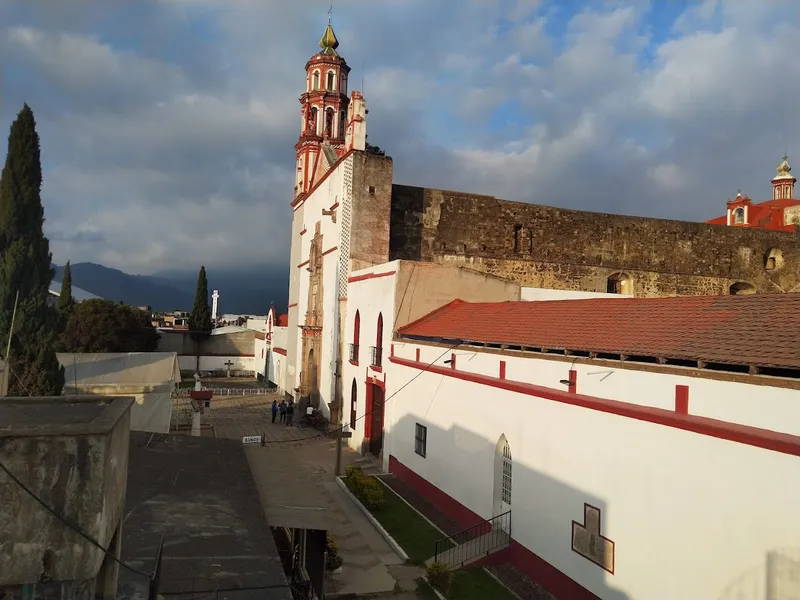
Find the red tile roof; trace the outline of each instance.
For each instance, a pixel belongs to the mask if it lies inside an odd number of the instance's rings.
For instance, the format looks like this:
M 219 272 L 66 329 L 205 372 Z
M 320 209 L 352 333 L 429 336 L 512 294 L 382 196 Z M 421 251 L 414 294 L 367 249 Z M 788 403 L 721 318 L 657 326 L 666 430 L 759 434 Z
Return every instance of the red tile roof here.
M 399 329 L 398 334 L 404 336 L 539 348 L 557 349 L 719 363 L 800 369 L 800 293 L 727 296 L 705 296 L 662 298 L 607 298 L 553 301 L 486 303 L 472 303 L 456 300 Z

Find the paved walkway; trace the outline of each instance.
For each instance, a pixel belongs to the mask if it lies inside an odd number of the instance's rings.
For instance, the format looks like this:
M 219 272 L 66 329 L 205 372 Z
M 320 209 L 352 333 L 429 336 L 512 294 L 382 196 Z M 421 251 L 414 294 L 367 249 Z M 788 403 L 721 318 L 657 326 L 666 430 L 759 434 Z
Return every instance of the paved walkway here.
M 251 435 L 264 435 L 265 445 L 249 445 L 245 449 L 268 519 L 293 519 L 301 526 L 300 520 L 306 519 L 309 526 L 324 521 L 334 536 L 343 560 L 343 572 L 328 577 L 327 595 L 358 594 L 374 595 L 394 591 L 396 587 L 410 592 L 408 598 L 416 598 L 414 579 L 423 573 L 420 568 L 406 566 L 367 519 L 334 481 L 336 441 L 313 430 L 271 423 L 271 402 L 277 395 L 221 397 L 214 400 L 211 414 L 203 417 L 214 424 L 216 436 L 235 439 Z M 362 457 L 345 446 L 342 453 L 342 469 Z M 406 597 L 398 595 L 397 600 Z

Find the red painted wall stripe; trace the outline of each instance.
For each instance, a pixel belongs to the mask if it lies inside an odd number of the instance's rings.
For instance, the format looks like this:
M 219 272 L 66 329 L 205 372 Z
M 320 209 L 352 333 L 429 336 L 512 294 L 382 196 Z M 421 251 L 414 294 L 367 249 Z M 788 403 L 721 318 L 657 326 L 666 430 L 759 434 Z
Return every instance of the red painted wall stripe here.
M 349 277 L 348 280 L 349 283 L 378 278 L 394 275 L 397 271 L 388 271 L 390 272 L 374 273 L 369 273 L 362 275 Z
M 495 554 L 492 563 L 499 564 L 502 556 L 527 575 L 559 598 L 574 600 L 598 600 L 596 596 L 549 563 L 518 542 L 512 539 L 510 547 Z M 442 490 L 390 455 L 389 460 L 389 471 L 435 507 L 441 513 L 446 515 L 465 529 L 483 523 L 482 518 Z
M 397 357 L 389 357 L 391 362 L 397 364 L 475 383 L 553 401 L 652 423 L 787 454 L 800 456 L 800 437 L 784 433 L 692 415 L 678 413 L 674 411 L 566 392 L 533 384 L 466 372 Z
M 569 383 L 568 390 L 569 393 L 577 393 L 577 371 L 570 369 L 569 372 L 568 379 Z
M 675 396 L 675 412 L 685 415 L 688 415 L 689 389 L 687 385 L 676 385 Z
M 506 361 L 500 361 L 499 370 L 499 378 L 501 379 L 505 379 L 506 377 Z
M 289 304 L 288 307 L 290 309 L 297 306 L 299 304 L 295 303 L 292 303 L 294 304 Z
M 333 252 L 337 250 L 339 248 L 336 246 L 333 247 L 321 253 L 321 256 L 324 256 Z
M 285 356 L 288 354 L 287 353 L 286 349 L 282 348 L 274 348 L 273 351 L 277 354 L 283 355 Z

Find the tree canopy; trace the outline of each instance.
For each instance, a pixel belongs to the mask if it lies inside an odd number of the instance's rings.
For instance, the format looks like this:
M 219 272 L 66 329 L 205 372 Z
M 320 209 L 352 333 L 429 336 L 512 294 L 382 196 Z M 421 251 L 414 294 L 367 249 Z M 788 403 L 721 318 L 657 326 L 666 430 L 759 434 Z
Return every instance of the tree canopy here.
M 58 305 L 59 311 L 64 315 L 68 314 L 71 310 L 74 304 L 72 293 L 71 270 L 69 260 L 65 266 L 63 273 Z
M 192 337 L 196 340 L 201 341 L 205 339 L 209 336 L 212 329 L 211 313 L 208 301 L 208 285 L 205 267 L 201 266 L 198 276 L 196 292 L 193 308 L 189 317 L 189 327 Z
M 64 384 L 64 372 L 57 360 L 54 347 L 60 326 L 60 320 L 56 311 L 49 303 L 49 288 L 53 274 L 49 241 L 43 234 L 44 212 L 40 195 L 42 180 L 40 142 L 32 110 L 25 104 L 10 128 L 6 161 L 0 177 L 0 341 L 4 350 L 8 339 L 17 292 L 19 297 L 11 340 L 9 388 L 9 395 L 60 395 Z
M 89 299 L 74 305 L 61 338 L 60 350 L 67 352 L 87 353 L 114 352 L 151 352 L 157 350 L 159 334 L 152 324 L 150 315 L 145 311 L 106 299 Z

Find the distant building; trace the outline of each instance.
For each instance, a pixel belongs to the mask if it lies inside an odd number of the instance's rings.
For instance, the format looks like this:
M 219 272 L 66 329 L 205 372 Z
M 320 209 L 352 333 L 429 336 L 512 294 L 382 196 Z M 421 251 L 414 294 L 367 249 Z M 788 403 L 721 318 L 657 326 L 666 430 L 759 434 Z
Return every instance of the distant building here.
M 100 297 L 73 285 L 72 288 L 72 297 L 76 302 L 80 302 L 91 299 L 100 299 Z M 51 305 L 56 305 L 59 297 L 60 298 L 62 282 L 54 279 L 52 279 L 49 288 L 49 300 Z
M 739 192 L 735 198 L 727 201 L 727 214 L 706 222 L 710 224 L 791 232 L 800 224 L 800 199 L 795 198 L 794 189 L 796 179 L 791 173 L 791 167 L 788 162 L 788 156 L 784 156 L 782 161 L 777 168 L 777 174 L 772 180 L 773 191 L 771 200 L 758 203 L 753 203 L 749 197 Z

